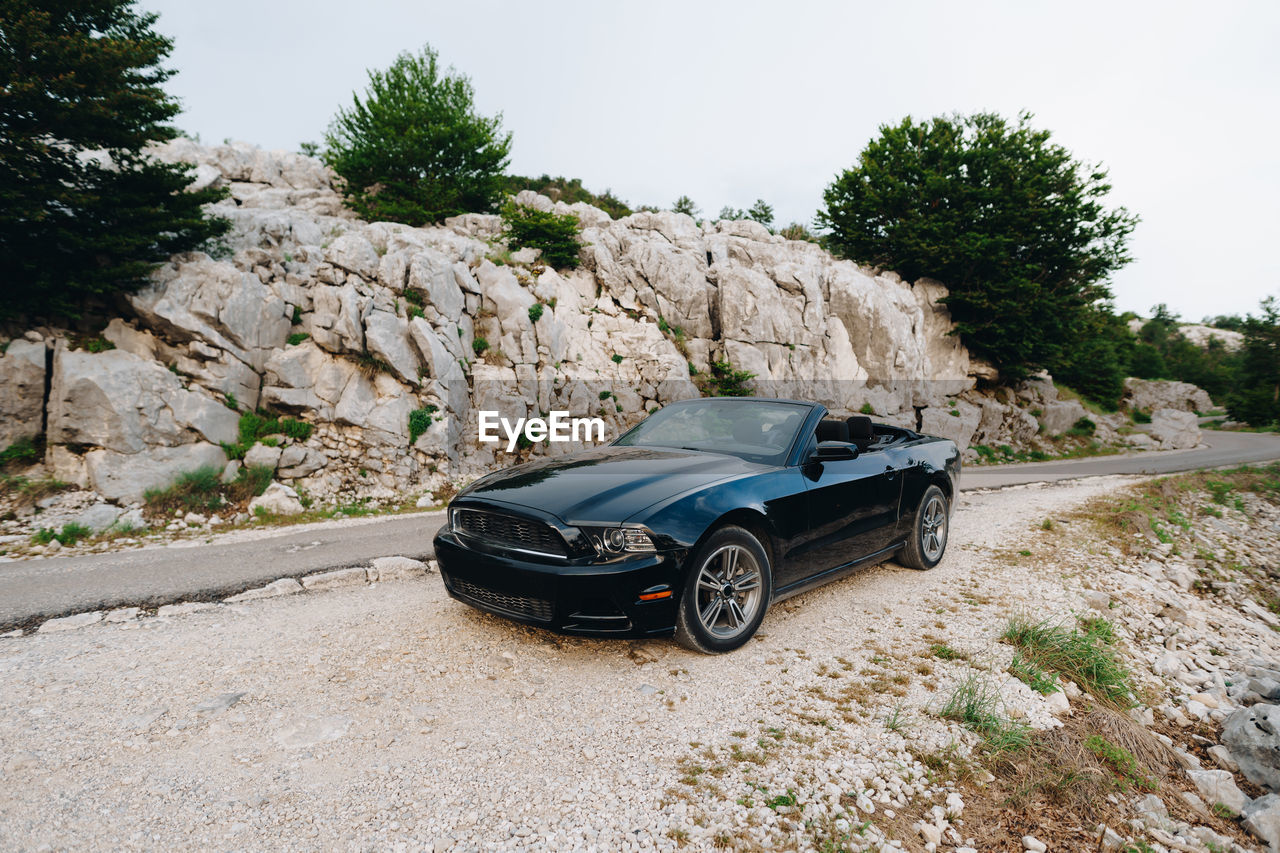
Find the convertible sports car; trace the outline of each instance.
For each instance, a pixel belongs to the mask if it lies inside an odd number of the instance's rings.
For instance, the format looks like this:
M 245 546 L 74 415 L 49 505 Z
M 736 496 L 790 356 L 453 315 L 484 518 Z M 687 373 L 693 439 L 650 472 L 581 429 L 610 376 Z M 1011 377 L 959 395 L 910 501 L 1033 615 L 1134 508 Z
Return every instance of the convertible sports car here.
M 567 456 L 530 462 L 482 477 L 455 497 L 433 545 L 448 594 L 479 609 L 567 634 L 632 637 L 672 634 L 684 646 L 706 653 L 728 652 L 744 644 L 758 629 L 770 604 L 838 577 L 857 568 L 894 557 L 905 566 L 927 570 L 942 560 L 960 471 L 960 455 L 953 442 L 861 418 L 831 419 L 822 404 L 777 399 L 706 398 L 667 405 L 608 445 Z

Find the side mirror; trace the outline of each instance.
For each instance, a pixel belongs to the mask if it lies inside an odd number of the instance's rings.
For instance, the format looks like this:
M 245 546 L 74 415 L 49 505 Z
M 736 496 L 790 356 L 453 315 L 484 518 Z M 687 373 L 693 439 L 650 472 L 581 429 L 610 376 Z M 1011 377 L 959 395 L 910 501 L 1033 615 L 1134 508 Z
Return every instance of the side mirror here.
M 852 460 L 858 456 L 858 450 L 855 445 L 834 441 L 818 442 L 816 450 L 811 458 L 814 461 L 827 461 Z

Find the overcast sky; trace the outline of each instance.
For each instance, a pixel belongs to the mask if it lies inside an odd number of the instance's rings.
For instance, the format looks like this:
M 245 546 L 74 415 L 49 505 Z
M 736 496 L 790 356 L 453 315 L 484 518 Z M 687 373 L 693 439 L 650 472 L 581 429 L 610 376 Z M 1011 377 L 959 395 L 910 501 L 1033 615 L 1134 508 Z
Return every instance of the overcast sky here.
M 472 78 L 481 112 L 504 114 L 504 127 L 514 133 L 512 172 L 580 177 L 594 191 L 610 188 L 629 203 L 665 206 L 688 193 L 706 214 L 762 198 L 774 205 L 779 223 L 812 221 L 824 188 L 886 122 L 953 112 L 1028 110 L 1080 159 L 1110 167 L 1114 201 L 1143 217 L 1131 244 L 1136 260 L 1113 279 L 1117 307 L 1142 313 L 1165 301 L 1186 318 L 1254 310 L 1261 296 L 1280 293 L 1280 3 L 1256 3 L 696 2 L 398 2 L 139 0 L 142 8 L 159 12 L 158 30 L 177 40 L 169 65 L 179 72 L 169 85 L 185 106 L 178 126 L 210 143 L 229 138 L 294 150 L 303 141 L 318 141 L 335 110 L 365 85 L 366 69 L 388 66 L 398 52 L 433 44 L 444 61 Z

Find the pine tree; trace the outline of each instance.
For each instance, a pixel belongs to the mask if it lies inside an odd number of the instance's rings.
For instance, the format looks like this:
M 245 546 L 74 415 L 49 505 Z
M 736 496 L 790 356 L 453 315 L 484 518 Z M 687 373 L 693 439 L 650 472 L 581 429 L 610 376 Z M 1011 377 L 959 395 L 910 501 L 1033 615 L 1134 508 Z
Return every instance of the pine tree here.
M 148 144 L 173 138 L 178 132 L 167 123 L 180 109 L 161 87 L 173 72 L 159 66 L 172 49 L 172 41 L 152 30 L 157 15 L 137 12 L 131 0 L 0 0 L 0 278 L 7 292 L 0 309 L 4 316 L 76 317 L 96 301 L 141 287 L 155 265 L 174 253 L 191 250 L 226 231 L 230 223 L 204 214 L 203 206 L 224 196 L 221 190 L 184 191 L 194 178 L 189 165 L 161 163 L 145 154 Z
M 501 132 L 501 115 L 489 118 L 476 113 L 473 88 L 468 78 L 440 67 L 437 53 L 428 45 L 419 54 L 401 53 L 386 71 L 371 71 L 365 97 L 354 96 L 351 108 L 339 111 L 326 135 L 325 161 L 344 179 L 348 205 L 364 219 L 396 221 L 419 226 L 461 213 L 490 211 L 502 198 L 512 134 Z

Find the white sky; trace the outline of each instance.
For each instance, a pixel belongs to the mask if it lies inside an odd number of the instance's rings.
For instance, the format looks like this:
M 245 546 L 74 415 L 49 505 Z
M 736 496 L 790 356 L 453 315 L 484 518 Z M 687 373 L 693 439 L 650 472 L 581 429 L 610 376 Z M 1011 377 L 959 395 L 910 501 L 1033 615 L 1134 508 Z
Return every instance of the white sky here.
M 279 149 L 319 140 L 330 118 L 366 81 L 366 68 L 387 66 L 398 52 L 431 43 L 446 62 L 472 78 L 483 113 L 503 112 L 505 128 L 513 132 L 512 172 L 580 177 L 592 190 L 610 189 L 632 204 L 667 205 L 687 193 L 710 215 L 726 204 L 744 208 L 759 196 L 774 205 L 778 222 L 810 222 L 828 182 L 850 164 L 880 124 L 950 112 L 1030 110 L 1078 159 L 1104 162 L 1115 186 L 1111 198 L 1144 218 L 1131 243 L 1136 260 L 1113 280 L 1118 308 L 1144 313 L 1163 300 L 1188 319 L 1254 310 L 1261 296 L 1280 293 L 1280 49 L 1280 3 L 775 2 L 666 2 L 397 2 L 140 0 L 141 8 L 161 13 L 157 29 L 177 40 L 169 65 L 179 72 L 168 86 L 185 104 L 178 125 L 209 143 L 232 137 Z

